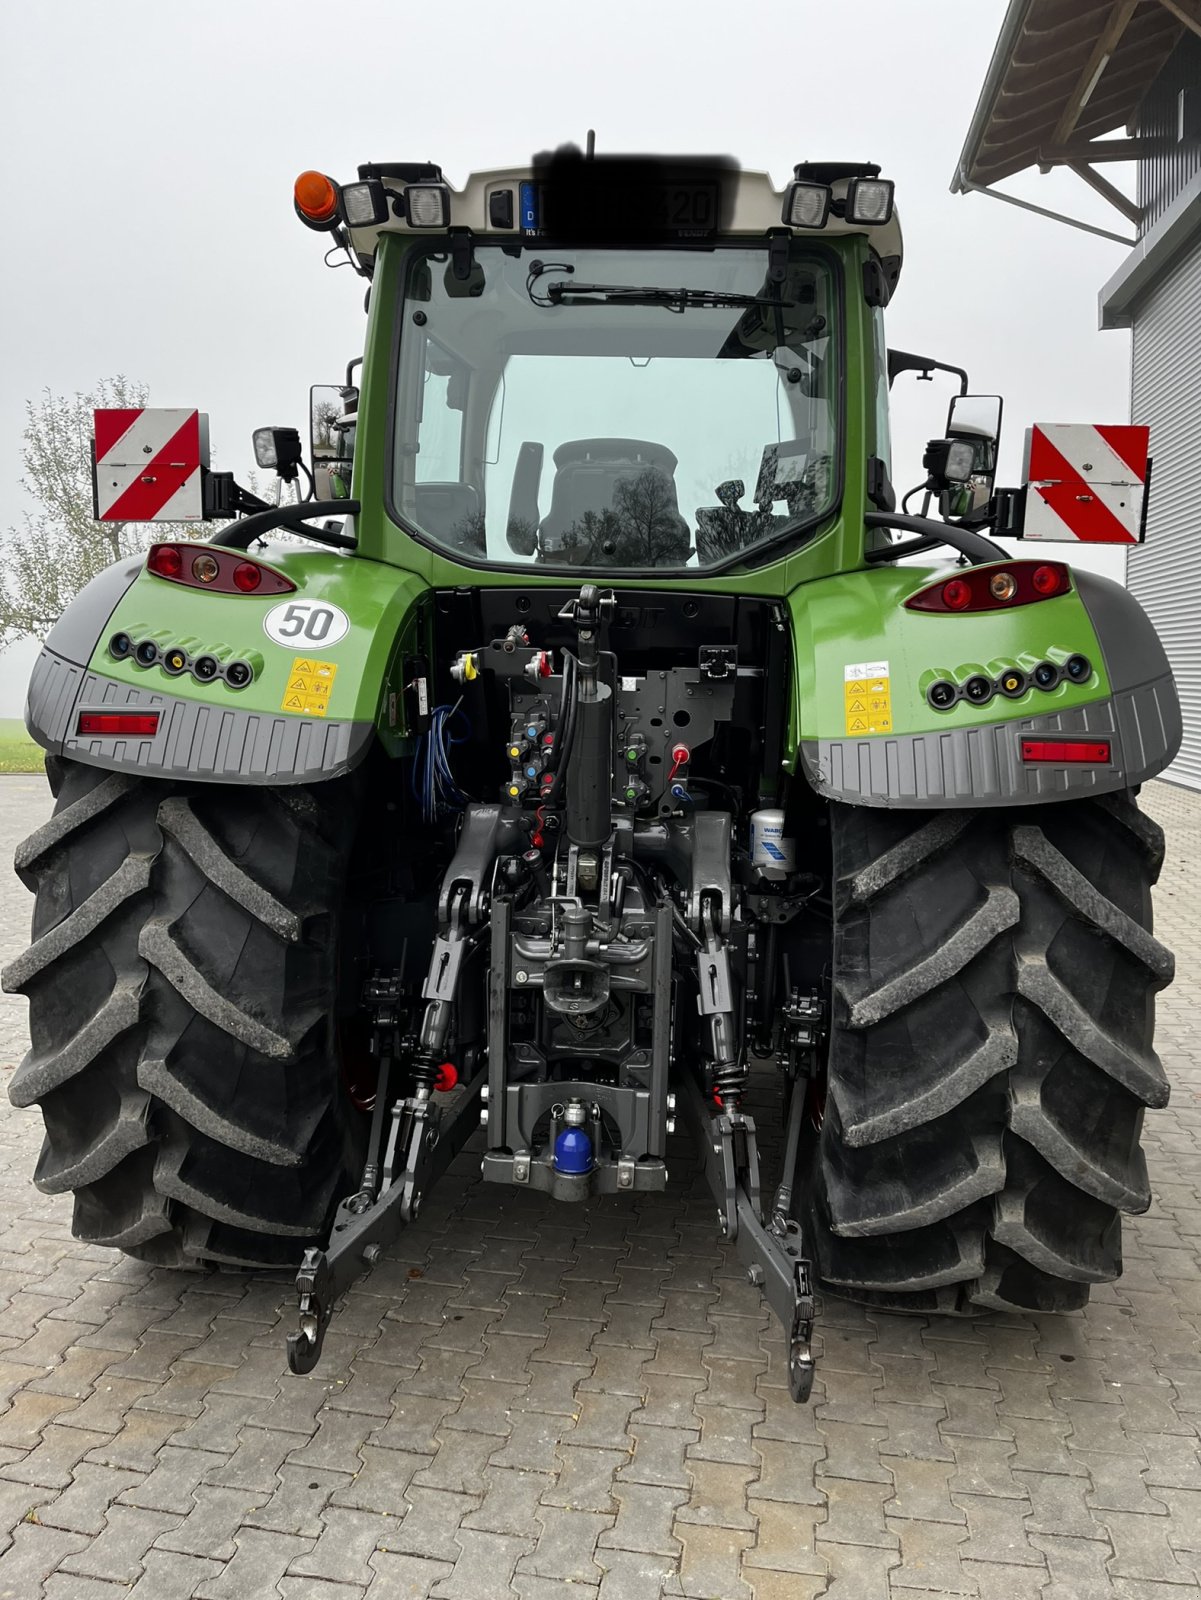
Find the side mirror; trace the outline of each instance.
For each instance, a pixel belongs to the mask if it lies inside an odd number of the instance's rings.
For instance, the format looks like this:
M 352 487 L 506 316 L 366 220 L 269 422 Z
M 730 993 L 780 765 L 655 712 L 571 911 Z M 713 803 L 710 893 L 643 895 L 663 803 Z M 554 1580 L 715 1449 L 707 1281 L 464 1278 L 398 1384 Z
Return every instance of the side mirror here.
M 311 458 L 315 467 L 339 459 L 342 452 L 341 438 L 337 425 L 343 416 L 345 408 L 344 395 L 352 392 L 335 385 L 314 385 L 310 391 L 310 420 Z
M 987 438 L 996 446 L 1000 436 L 1003 405 L 1001 396 L 989 395 L 959 394 L 950 401 L 946 434 L 951 437 L 963 436 L 977 438 Z
M 941 487 L 946 497 L 942 513 L 965 521 L 986 522 L 994 488 L 1003 406 L 1001 396 L 964 394 L 952 398 L 948 414 L 947 441 L 958 446 L 961 460 L 971 451 L 971 467 L 967 473 L 954 477 L 948 474 L 948 482 Z
M 310 426 L 312 459 L 316 491 L 320 498 L 339 499 L 349 498 L 357 416 L 358 389 L 349 382 L 345 385 L 314 385 L 310 391 Z M 356 363 L 352 363 L 347 374 L 349 378 Z

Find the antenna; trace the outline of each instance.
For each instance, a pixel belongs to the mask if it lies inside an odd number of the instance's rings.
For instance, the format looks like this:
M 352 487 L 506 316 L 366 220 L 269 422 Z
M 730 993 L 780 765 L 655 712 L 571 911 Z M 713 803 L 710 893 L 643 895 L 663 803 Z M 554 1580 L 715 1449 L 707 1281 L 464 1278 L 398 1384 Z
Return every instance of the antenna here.
M 595 130 L 589 129 L 587 135 L 585 156 L 588 161 L 594 159 L 595 153 Z

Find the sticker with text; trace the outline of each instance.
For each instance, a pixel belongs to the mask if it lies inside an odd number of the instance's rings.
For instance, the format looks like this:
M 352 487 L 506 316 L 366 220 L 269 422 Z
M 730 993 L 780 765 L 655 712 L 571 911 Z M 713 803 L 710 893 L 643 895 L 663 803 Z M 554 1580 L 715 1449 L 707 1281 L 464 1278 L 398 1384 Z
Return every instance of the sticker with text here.
M 892 732 L 891 700 L 889 666 L 887 660 L 846 665 L 844 671 L 844 704 L 846 733 L 851 736 L 859 736 Z
M 348 615 L 339 607 L 325 601 L 300 599 L 283 602 L 270 610 L 263 620 L 264 631 L 273 642 L 284 647 L 303 648 L 310 646 L 331 647 L 341 641 L 349 632 L 350 622 Z
M 291 713 L 322 717 L 327 715 L 329 698 L 337 671 L 337 664 L 305 657 L 295 657 L 289 671 L 287 684 L 281 704 L 281 709 Z

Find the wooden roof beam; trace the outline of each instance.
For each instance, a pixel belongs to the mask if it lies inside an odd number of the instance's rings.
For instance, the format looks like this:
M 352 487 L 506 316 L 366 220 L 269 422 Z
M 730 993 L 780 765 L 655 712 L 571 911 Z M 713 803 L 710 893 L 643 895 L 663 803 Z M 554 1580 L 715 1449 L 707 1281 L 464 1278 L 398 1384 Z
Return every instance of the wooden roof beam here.
M 1065 144 L 1074 130 L 1082 113 L 1110 62 L 1111 58 L 1137 7 L 1139 0 L 1117 0 L 1069 96 L 1051 137 L 1051 145 L 1058 146 Z
M 1091 163 L 1124 162 L 1135 161 L 1163 153 L 1166 141 L 1144 137 L 1110 139 L 1077 139 L 1060 146 L 1049 145 L 1039 149 L 1038 164 L 1044 168 L 1079 161 Z
M 1176 18 L 1195 34 L 1201 37 L 1201 0 L 1159 0 L 1160 4 Z
M 1116 187 L 1094 170 L 1085 161 L 1071 161 L 1066 164 L 1073 171 L 1136 227 L 1140 225 L 1142 218 L 1142 208 Z

